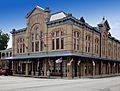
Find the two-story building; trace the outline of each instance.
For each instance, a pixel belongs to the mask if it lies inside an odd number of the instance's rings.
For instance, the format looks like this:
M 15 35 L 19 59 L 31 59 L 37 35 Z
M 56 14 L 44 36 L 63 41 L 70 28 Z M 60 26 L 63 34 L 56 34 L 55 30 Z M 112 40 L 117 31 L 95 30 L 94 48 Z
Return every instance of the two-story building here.
M 0 53 L 0 69 L 6 68 L 6 69 L 10 68 L 11 70 L 11 62 L 8 62 L 10 61 L 5 59 L 8 58 L 12 56 L 12 48 L 8 48 L 10 49 L 1 50 Z
M 97 26 L 98 27 L 94 27 L 88 24 L 82 16 L 80 19 L 75 18 L 72 14 L 68 14 L 64 12 L 58 12 L 50 15 L 50 11 L 48 7 L 44 9 L 38 6 L 37 6 L 29 12 L 26 17 L 27 24 L 26 28 L 20 29 L 19 30 L 13 29 L 11 32 L 13 40 L 12 46 L 13 48 L 13 56 L 8 58 L 7 58 L 12 64 L 12 69 L 14 74 L 20 74 L 28 76 L 47 76 L 48 74 L 47 75 L 48 70 L 50 71 L 50 75 L 54 76 L 73 77 L 90 76 L 101 75 L 105 75 L 116 74 L 120 73 L 120 41 L 115 38 L 111 36 L 110 31 L 109 33 L 110 27 L 108 22 L 104 17 L 102 20 Z

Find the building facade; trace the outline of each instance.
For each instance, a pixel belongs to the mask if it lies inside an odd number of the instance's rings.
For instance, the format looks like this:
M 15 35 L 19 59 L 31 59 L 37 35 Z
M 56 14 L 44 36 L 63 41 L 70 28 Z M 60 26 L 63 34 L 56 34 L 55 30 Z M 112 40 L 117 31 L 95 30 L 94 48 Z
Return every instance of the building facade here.
M 98 27 L 93 27 L 88 24 L 82 16 L 80 19 L 76 19 L 72 14 L 68 14 L 64 12 L 58 12 L 50 15 L 50 11 L 48 7 L 44 9 L 38 6 L 37 6 L 27 14 L 26 19 L 27 23 L 27 27 L 19 30 L 14 29 L 11 31 L 13 40 L 13 56 L 8 58 L 5 58 L 10 61 L 12 65 L 11 69 L 12 69 L 14 74 L 30 76 L 48 76 L 46 75 L 55 76 L 59 76 L 71 78 L 72 77 L 77 77 L 103 75 L 119 74 L 120 72 L 120 41 L 111 36 L 109 32 L 110 28 L 108 21 L 104 18 L 102 20 L 97 26 Z
M 6 58 L 8 58 L 12 56 L 12 48 L 8 48 L 10 49 L 2 50 L 0 52 L 0 69 L 7 69 L 11 68 L 11 66 L 10 68 L 11 64 L 9 64 L 9 60 L 6 60 Z

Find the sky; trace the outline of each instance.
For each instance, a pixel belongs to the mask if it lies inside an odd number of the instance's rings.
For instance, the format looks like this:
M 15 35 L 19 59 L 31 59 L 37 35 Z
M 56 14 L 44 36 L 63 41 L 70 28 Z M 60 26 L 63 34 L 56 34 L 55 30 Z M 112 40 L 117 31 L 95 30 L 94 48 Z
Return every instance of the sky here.
M 12 38 L 10 32 L 13 29 L 20 29 L 26 27 L 26 19 L 25 17 L 27 14 L 29 12 L 37 5 L 43 8 L 48 7 L 50 8 L 51 12 L 51 14 L 56 12 L 63 11 L 67 13 L 71 13 L 77 18 L 84 17 L 86 22 L 93 26 L 97 26 L 97 24 L 101 22 L 103 17 L 105 17 L 108 21 L 111 28 L 110 33 L 111 31 L 112 36 L 120 40 L 120 35 L 119 37 L 120 31 L 120 0 L 1 0 L 0 3 L 0 29 L 1 29 L 5 32 L 10 34 L 10 40 L 8 44 L 8 48 L 12 47 Z

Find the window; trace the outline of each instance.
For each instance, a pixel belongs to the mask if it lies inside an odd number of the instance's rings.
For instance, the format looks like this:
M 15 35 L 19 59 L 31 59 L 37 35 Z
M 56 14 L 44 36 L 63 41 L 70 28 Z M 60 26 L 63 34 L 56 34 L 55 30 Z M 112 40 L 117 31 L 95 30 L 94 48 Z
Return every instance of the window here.
M 23 54 L 25 51 L 25 44 L 23 44 Z
M 20 44 L 20 53 L 22 53 L 22 44 Z
M 39 40 L 39 29 L 37 27 L 35 31 L 35 36 L 36 40 Z
M 39 41 L 36 41 L 35 44 L 35 51 L 39 51 Z
M 52 40 L 52 50 L 56 49 L 55 48 L 55 45 L 54 47 L 55 43 L 53 38 Z
M 17 43 L 17 53 L 19 53 L 19 43 Z
M 90 35 L 86 35 L 86 42 L 85 40 L 86 43 L 85 50 L 88 54 L 90 52 L 91 46 L 91 40 L 90 42 L 91 38 L 90 40 Z
M 25 51 L 25 47 L 24 38 L 18 38 L 16 43 L 17 53 L 24 53 Z
M 6 56 L 7 58 L 9 56 L 7 51 Z
M 80 33 L 76 31 L 74 31 L 73 41 L 74 49 L 75 50 L 79 50 L 80 48 L 79 49 L 80 43 Z
M 116 58 L 117 54 L 117 46 L 118 45 L 114 44 L 114 58 Z
M 12 52 L 10 52 L 10 58 L 12 56 Z
M 108 56 L 111 56 L 111 43 L 109 43 L 108 46 Z
M 32 42 L 32 52 L 34 52 L 34 42 Z
M 34 41 L 34 34 L 32 34 L 32 41 Z
M 105 35 L 103 35 L 102 42 L 102 52 L 104 56 L 105 54 L 105 46 L 106 44 L 105 39 Z
M 99 52 L 99 39 L 97 38 L 95 38 L 95 48 L 94 46 L 95 50 L 95 53 L 98 54 Z
M 32 52 L 34 52 L 37 51 L 35 52 L 42 51 L 43 51 L 44 47 L 44 33 L 37 27 L 36 27 L 31 34 L 31 40 Z
M 5 57 L 5 53 L 2 53 L 2 57 Z
M 61 49 L 64 49 L 64 38 L 61 38 Z
M 40 51 L 43 51 L 44 46 L 44 42 L 42 40 L 40 45 L 41 47 L 40 46 Z
M 62 31 L 55 31 L 57 32 L 53 32 L 52 35 L 52 50 L 55 50 L 64 49 L 64 32 Z
M 56 49 L 59 49 L 59 38 L 57 38 L 56 41 Z

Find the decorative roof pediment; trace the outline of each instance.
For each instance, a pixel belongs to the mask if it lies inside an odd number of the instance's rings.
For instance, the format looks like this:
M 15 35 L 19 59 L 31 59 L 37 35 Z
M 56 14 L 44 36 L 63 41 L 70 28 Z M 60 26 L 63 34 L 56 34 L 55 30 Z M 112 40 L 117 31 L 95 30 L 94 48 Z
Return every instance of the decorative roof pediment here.
M 104 25 L 105 25 L 105 26 L 108 32 L 110 30 L 110 26 L 107 20 L 103 17 L 103 19 L 101 23 L 97 25 L 100 25 L 98 26 Z
M 27 19 L 36 9 L 37 9 L 41 11 L 44 11 L 44 9 L 38 6 L 37 6 L 31 10 L 26 16 Z
M 85 23 L 85 19 L 82 17 L 81 16 L 80 21 L 83 23 Z
M 107 20 L 106 19 L 105 23 L 104 23 L 108 31 L 110 30 L 110 26 Z

